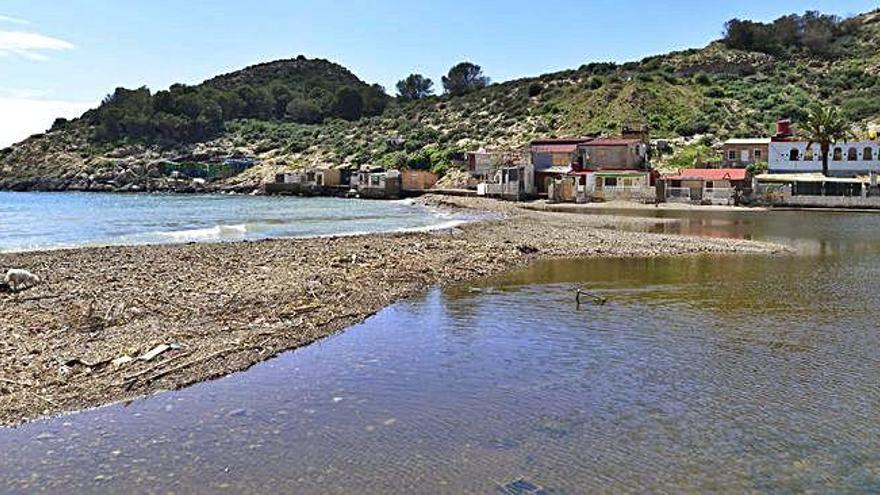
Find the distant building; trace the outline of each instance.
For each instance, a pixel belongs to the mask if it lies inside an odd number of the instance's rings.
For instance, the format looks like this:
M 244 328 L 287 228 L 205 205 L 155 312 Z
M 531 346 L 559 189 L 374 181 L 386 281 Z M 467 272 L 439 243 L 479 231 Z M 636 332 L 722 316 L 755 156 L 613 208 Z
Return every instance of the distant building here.
M 589 137 L 580 137 L 578 138 L 546 139 L 533 141 L 529 148 L 531 162 L 534 168 L 534 181 L 537 194 L 547 194 L 551 183 L 564 177 L 573 171 L 572 165 L 578 162 L 578 146 L 595 138 Z
M 576 162 L 578 154 L 578 145 L 588 142 L 595 138 L 590 137 L 582 137 L 578 138 L 549 139 L 533 141 L 530 145 L 531 160 L 538 172 L 554 167 L 570 166 Z
M 494 175 L 486 182 L 478 185 L 478 195 L 487 196 L 516 201 L 535 197 L 537 193 L 535 185 L 535 174 L 533 165 L 529 162 L 502 166 L 496 169 Z
M 401 186 L 403 191 L 418 192 L 427 190 L 433 187 L 439 179 L 438 175 L 432 172 L 425 170 L 405 169 L 401 171 Z
M 687 202 L 701 204 L 732 205 L 736 203 L 736 198 L 746 193 L 750 188 L 749 178 L 746 170 L 741 168 L 733 168 L 731 169 L 682 169 L 676 174 L 665 176 L 661 179 L 663 184 L 662 188 L 664 199 L 671 202 Z
M 753 164 L 768 161 L 769 153 L 770 138 L 749 138 L 745 139 L 730 139 L 724 142 L 722 146 L 722 151 L 723 155 L 722 162 L 723 167 L 730 168 L 744 168 Z
M 489 180 L 494 176 L 496 171 L 502 167 L 528 163 L 529 159 L 528 154 L 520 150 L 486 150 L 482 148 L 479 150 L 466 153 L 465 159 L 470 176 L 479 181 L 485 181 Z
M 576 178 L 577 194 L 589 200 L 598 201 L 628 200 L 643 202 L 652 202 L 656 200 L 656 191 L 654 185 L 654 175 L 651 171 L 635 169 L 604 169 L 602 170 L 590 170 L 576 171 L 570 174 Z
M 827 177 L 819 173 L 767 173 L 756 177 L 756 188 L 753 195 L 757 202 L 777 206 L 810 207 L 861 208 L 880 208 L 880 191 L 877 174 L 873 174 L 867 177 Z
M 358 195 L 365 198 L 378 199 L 395 199 L 400 198 L 402 192 L 401 173 L 397 170 L 385 170 L 380 167 L 363 166 L 357 173 L 352 175 L 351 183 L 351 187 L 356 190 Z
M 347 184 L 349 171 L 331 168 L 307 168 L 276 174 L 274 183 L 266 185 L 266 191 L 270 193 L 286 193 L 291 194 L 314 195 L 331 194 L 330 189 L 339 188 Z
M 640 139 L 595 139 L 578 145 L 577 153 L 579 158 L 578 163 L 582 165 L 583 170 L 624 169 L 643 169 L 647 167 L 649 145 Z
M 832 145 L 829 154 L 829 175 L 836 177 L 853 177 L 880 172 L 880 143 L 872 141 L 859 141 Z M 817 143 L 809 147 L 806 141 L 780 141 L 774 140 L 769 146 L 768 173 L 822 173 L 822 159 L 820 147 Z

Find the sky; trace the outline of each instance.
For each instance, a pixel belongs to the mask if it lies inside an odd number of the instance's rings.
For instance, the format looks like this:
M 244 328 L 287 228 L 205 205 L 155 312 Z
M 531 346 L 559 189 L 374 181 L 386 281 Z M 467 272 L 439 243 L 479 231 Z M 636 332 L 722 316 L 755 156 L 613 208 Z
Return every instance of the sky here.
M 324 58 L 344 65 L 366 82 L 383 84 L 391 94 L 396 81 L 415 71 L 438 81 L 451 65 L 466 60 L 479 64 L 495 82 L 573 68 L 594 61 L 629 61 L 680 49 L 701 47 L 720 37 L 724 22 L 735 17 L 767 21 L 788 13 L 815 10 L 846 16 L 878 8 L 876 1 L 848 0 L 779 1 L 741 0 L 734 2 L 695 0 L 665 1 L 559 0 L 451 0 L 422 2 L 389 0 L 0 0 L 0 148 L 46 129 L 57 116 L 74 117 L 97 104 L 117 87 L 164 89 L 174 83 L 195 84 L 213 76 L 257 63 L 301 55 Z

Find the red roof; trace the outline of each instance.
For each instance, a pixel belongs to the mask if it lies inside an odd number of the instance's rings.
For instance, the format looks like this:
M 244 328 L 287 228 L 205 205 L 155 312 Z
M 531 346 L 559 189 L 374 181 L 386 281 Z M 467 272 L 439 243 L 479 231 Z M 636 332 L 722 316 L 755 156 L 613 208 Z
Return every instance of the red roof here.
M 691 179 L 713 181 L 723 180 L 736 181 L 744 181 L 747 177 L 747 171 L 744 169 L 733 168 L 729 169 L 683 169 L 676 175 L 662 177 L 667 180 L 687 180 Z

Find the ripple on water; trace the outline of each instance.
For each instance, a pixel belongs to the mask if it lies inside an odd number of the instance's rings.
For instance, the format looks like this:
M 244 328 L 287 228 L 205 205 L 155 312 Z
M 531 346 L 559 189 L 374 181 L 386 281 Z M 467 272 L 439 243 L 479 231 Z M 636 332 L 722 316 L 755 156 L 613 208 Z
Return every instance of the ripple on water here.
M 880 292 L 877 257 L 868 250 L 842 250 L 826 256 L 570 261 L 548 261 L 471 288 L 441 291 L 392 306 L 354 329 L 233 376 L 173 393 L 0 432 L 0 491 L 195 490 L 267 491 L 283 486 L 299 492 L 491 492 L 504 487 L 539 486 L 551 493 L 615 492 L 878 491 L 880 475 L 880 398 L 876 309 Z M 584 284 L 610 299 L 607 305 L 575 307 L 573 288 Z M 865 230 L 857 230 L 857 244 L 869 241 Z M 834 229 L 821 223 L 816 238 Z

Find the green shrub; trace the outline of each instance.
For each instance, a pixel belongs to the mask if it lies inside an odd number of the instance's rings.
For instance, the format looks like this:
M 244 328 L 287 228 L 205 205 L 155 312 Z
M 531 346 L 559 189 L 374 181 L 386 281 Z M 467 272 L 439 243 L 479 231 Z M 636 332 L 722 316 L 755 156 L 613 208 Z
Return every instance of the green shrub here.
M 535 97 L 541 94 L 544 88 L 542 84 L 538 82 L 532 82 L 528 87 L 528 93 L 529 97 Z
M 711 98 L 722 98 L 726 96 L 724 89 L 719 86 L 713 86 L 708 88 L 704 91 L 704 95 Z

